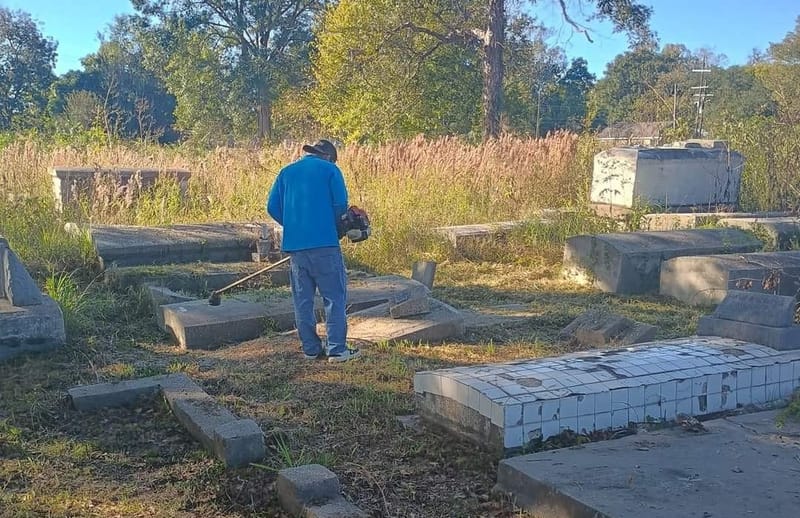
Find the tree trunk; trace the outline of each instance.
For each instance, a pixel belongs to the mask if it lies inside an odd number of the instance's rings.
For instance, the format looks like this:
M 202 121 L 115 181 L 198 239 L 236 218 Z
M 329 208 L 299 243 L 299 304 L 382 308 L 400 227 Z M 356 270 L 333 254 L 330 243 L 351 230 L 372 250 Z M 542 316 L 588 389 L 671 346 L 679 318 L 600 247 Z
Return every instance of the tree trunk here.
M 258 141 L 271 140 L 272 136 L 271 111 L 271 103 L 265 87 L 259 87 L 258 94 L 260 102 L 257 107 L 258 137 Z
M 489 20 L 483 43 L 484 57 L 484 74 L 483 97 L 484 125 L 483 139 L 487 140 L 498 137 L 500 133 L 500 118 L 503 107 L 503 51 L 505 31 L 505 0 L 489 0 Z

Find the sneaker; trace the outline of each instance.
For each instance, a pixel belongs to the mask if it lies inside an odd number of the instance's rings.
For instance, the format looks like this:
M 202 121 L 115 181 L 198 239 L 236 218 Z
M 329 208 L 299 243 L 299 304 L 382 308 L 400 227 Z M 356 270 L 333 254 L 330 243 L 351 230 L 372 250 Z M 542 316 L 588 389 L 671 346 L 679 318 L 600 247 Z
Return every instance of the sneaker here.
M 360 358 L 361 354 L 359 349 L 352 349 L 348 348 L 342 353 L 328 356 L 328 362 L 335 363 L 344 362 L 355 359 Z
M 312 355 L 306 354 L 304 352 L 304 359 L 309 360 L 315 360 L 320 359 L 323 355 L 324 354 L 320 353 L 316 355 Z

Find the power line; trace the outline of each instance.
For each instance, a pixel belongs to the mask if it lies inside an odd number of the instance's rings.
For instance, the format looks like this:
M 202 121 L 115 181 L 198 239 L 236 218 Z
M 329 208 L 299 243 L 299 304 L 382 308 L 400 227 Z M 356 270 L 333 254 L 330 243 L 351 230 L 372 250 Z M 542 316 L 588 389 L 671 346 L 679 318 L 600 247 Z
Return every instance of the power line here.
M 698 92 L 693 94 L 697 108 L 695 128 L 695 138 L 703 138 L 704 111 L 706 100 L 711 97 L 713 97 L 713 94 L 709 93 L 709 87 L 706 81 L 706 74 L 711 72 L 711 69 L 706 69 L 706 60 L 704 57 L 703 61 L 702 68 L 698 69 L 692 69 L 691 72 L 700 74 L 700 86 L 694 86 L 690 88 Z

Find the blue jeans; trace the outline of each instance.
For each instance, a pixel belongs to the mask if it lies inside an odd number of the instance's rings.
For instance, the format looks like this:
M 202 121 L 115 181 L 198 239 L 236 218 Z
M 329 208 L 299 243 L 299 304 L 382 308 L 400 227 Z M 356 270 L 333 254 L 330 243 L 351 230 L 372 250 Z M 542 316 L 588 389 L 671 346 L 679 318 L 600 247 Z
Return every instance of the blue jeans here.
M 326 317 L 327 339 L 327 355 L 336 355 L 345 352 L 347 328 L 346 314 L 347 278 L 342 252 L 339 247 L 324 247 L 288 253 L 291 257 L 291 285 L 295 314 L 296 325 L 302 345 L 305 354 L 315 356 L 322 352 L 321 340 L 316 331 L 316 318 L 314 308 L 314 300 L 317 289 L 322 297 Z

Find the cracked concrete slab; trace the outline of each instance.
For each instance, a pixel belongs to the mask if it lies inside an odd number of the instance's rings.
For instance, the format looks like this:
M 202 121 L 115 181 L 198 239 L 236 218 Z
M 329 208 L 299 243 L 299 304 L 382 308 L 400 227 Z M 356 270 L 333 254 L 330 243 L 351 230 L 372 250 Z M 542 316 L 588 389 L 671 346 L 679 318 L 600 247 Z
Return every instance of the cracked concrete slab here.
M 788 422 L 780 429 L 776 426 L 777 410 L 706 421 L 707 433 L 695 434 L 678 427 L 575 447 L 520 456 L 501 461 L 498 470 L 498 488 L 512 494 L 517 505 L 537 515 L 555 518 L 620 518 L 729 517 L 764 516 L 787 518 L 797 516 L 800 500 L 796 482 L 800 466 L 800 423 Z

